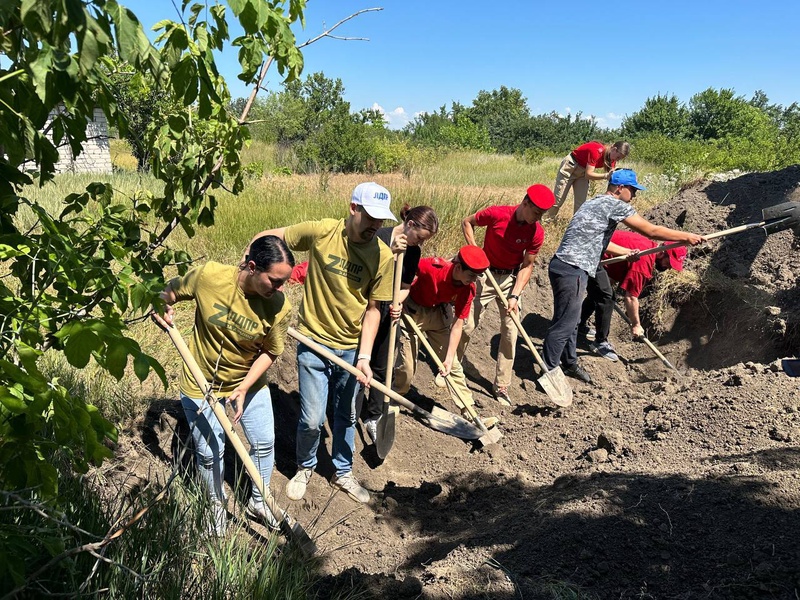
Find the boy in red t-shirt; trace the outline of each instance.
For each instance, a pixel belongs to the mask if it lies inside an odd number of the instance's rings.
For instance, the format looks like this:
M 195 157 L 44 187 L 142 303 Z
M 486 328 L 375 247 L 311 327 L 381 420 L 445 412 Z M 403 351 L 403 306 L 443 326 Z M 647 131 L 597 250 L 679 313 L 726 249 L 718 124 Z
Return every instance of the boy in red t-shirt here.
M 614 294 L 611 281 L 617 282 L 624 295 L 626 313 L 630 321 L 631 332 L 634 338 L 644 335 L 639 316 L 639 298 L 645 286 L 653 277 L 656 271 L 664 271 L 670 268 L 681 272 L 687 252 L 685 246 L 639 257 L 638 251 L 655 248 L 658 244 L 643 235 L 629 231 L 615 231 L 602 259 L 618 256 L 630 256 L 629 260 L 600 266 L 592 285 L 587 286 L 587 296 L 583 305 L 579 333 L 585 336 L 589 331 L 586 320 L 595 312 L 596 333 L 594 341 L 589 347 L 610 360 L 617 358 L 606 338 L 609 333 Z M 601 347 L 605 343 L 612 351 L 603 353 Z
M 537 184 L 529 187 L 521 203 L 517 205 L 487 207 L 465 218 L 462 222 L 462 230 L 468 244 L 475 245 L 475 227 L 487 227 L 483 247 L 490 264 L 489 269 L 508 301 L 508 311 L 504 307 L 494 288 L 484 275 L 476 281 L 476 294 L 472 310 L 463 331 L 458 350 L 458 360 L 462 361 L 472 333 L 479 323 L 482 312 L 493 300 L 497 303 L 501 318 L 500 341 L 493 390 L 494 396 L 501 404 L 511 405 L 508 389 L 511 382 L 518 331 L 508 312 L 519 313 L 521 295 L 530 280 L 535 259 L 544 241 L 545 233 L 539 221 L 546 211 L 553 206 L 555 200 L 552 191 L 545 185 Z
M 452 262 L 439 257 L 420 259 L 417 276 L 410 288 L 409 295 L 404 304 L 404 312 L 415 321 L 441 359 L 444 369 L 441 376 L 450 375 L 452 383 L 459 393 L 452 398 L 465 416 L 469 416 L 458 395 L 469 405 L 473 405 L 472 393 L 467 386 L 462 367 L 456 356 L 456 352 L 462 333 L 463 325 L 468 316 L 475 293 L 475 282 L 490 264 L 483 250 L 474 246 L 463 246 Z M 410 329 L 401 321 L 400 346 L 395 367 L 393 388 L 402 395 L 408 392 L 416 370 L 419 341 L 414 331 Z
M 555 219 L 560 209 L 566 201 L 569 191 L 573 189 L 574 201 L 574 215 L 587 199 L 590 181 L 598 181 L 609 180 L 617 162 L 627 157 L 630 147 L 629 142 L 621 141 L 606 145 L 598 141 L 590 141 L 576 148 L 562 160 L 554 186 L 555 204 L 546 214 L 545 220 L 550 221 Z

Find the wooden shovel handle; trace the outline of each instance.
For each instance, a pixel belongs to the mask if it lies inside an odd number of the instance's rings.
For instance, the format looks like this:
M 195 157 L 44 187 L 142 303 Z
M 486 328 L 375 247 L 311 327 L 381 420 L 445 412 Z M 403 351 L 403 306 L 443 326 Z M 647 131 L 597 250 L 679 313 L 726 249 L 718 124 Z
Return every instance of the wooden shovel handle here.
M 386 379 L 385 384 L 387 388 L 391 388 L 395 361 L 395 348 L 397 332 L 399 325 L 399 321 L 390 325 L 388 348 L 388 353 L 386 371 Z M 395 260 L 393 287 L 393 296 L 392 307 L 396 310 L 399 306 L 399 296 L 402 284 L 402 273 L 405 250 L 396 255 Z M 386 394 L 384 397 L 384 403 L 389 403 L 390 399 Z
M 535 358 L 543 373 L 547 373 L 549 370 L 538 352 L 534 346 L 532 341 L 523 327 L 519 318 L 518 314 L 509 311 L 509 315 L 514 323 L 523 339 Z M 508 309 L 508 301 L 499 286 L 492 273 L 487 269 L 485 273 L 489 281 L 506 309 Z
M 730 235 L 744 232 L 756 228 L 764 226 L 766 221 L 748 224 L 717 232 L 709 234 L 703 236 L 705 240 L 710 240 Z M 651 254 L 663 252 L 672 249 L 689 245 L 689 242 L 683 241 L 657 246 L 640 252 L 639 251 L 638 256 L 645 256 Z M 600 261 L 601 265 L 611 264 L 626 261 L 628 256 L 619 256 Z
M 206 400 L 222 426 L 225 433 L 245 467 L 252 480 L 259 490 L 268 508 L 279 521 L 285 521 L 290 529 L 299 526 L 276 502 L 269 489 L 265 486 L 260 473 L 230 421 L 223 407 L 209 389 L 209 385 L 203 373 L 181 335 L 175 327 L 168 327 L 166 331 L 188 368 L 200 390 L 206 392 Z
M 406 322 L 415 333 L 434 363 L 440 371 L 444 371 L 444 365 L 426 337 L 417 324 L 409 315 L 405 314 L 403 316 Z M 444 378 L 453 394 L 454 393 L 463 406 L 467 411 L 475 424 L 484 431 L 488 431 L 472 405 L 467 403 L 451 380 L 451 374 L 449 373 Z

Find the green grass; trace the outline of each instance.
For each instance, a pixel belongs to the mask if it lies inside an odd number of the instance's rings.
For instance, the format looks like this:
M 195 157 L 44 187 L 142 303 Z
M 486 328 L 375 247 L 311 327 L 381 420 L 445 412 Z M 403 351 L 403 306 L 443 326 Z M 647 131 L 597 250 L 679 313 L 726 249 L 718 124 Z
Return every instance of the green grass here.
M 315 597 L 319 580 L 317 559 L 305 558 L 293 544 L 283 544 L 278 534 L 253 537 L 244 531 L 245 516 L 238 508 L 229 521 L 229 532 L 222 538 L 205 537 L 208 511 L 204 493 L 195 486 L 184 484 L 180 478 L 172 482 L 169 495 L 153 503 L 157 489 L 147 488 L 133 491 L 117 479 L 106 479 L 99 470 L 87 477 L 70 474 L 67 465 L 61 465 L 59 512 L 30 498 L 39 510 L 54 517 L 44 520 L 32 510 L 21 505 L 8 505 L 4 494 L 0 494 L 0 553 L 14 559 L 0 565 L 0 596 L 25 582 L 12 576 L 24 562 L 29 573 L 39 570 L 53 558 L 84 544 L 96 542 L 120 527 L 121 508 L 131 511 L 151 505 L 142 519 L 105 547 L 102 562 L 86 552 L 81 552 L 51 565 L 27 586 L 21 597 L 37 597 L 46 590 L 44 595 L 121 598 L 157 598 L 161 599 L 206 598 L 232 599 L 269 598 L 303 599 Z M 359 597 L 359 589 L 334 592 L 332 597 L 342 600 Z

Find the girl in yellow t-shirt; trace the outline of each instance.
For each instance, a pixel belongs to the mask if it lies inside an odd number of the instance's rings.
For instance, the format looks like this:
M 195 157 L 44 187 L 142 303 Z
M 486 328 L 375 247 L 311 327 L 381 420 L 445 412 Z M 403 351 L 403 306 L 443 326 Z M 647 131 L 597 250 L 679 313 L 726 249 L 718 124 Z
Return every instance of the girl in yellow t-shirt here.
M 170 281 L 161 295 L 166 304 L 164 317 L 154 316 L 164 326 L 172 326 L 174 311 L 171 305 L 182 300 L 194 300 L 196 304 L 194 329 L 190 347 L 193 355 L 220 401 L 231 403 L 235 411 L 234 422 L 240 421 L 251 447 L 250 454 L 259 470 L 265 486 L 269 485 L 274 462 L 274 422 L 271 399 L 264 374 L 282 351 L 291 315 L 291 305 L 280 290 L 292 271 L 295 259 L 284 241 L 274 236 L 263 236 L 252 243 L 248 257 L 237 267 L 210 262 Z M 215 535 L 225 534 L 227 521 L 224 501 L 223 478 L 225 436 L 221 425 L 204 399 L 205 392 L 197 387 L 185 366 L 180 386 L 181 401 L 192 432 L 199 475 L 210 498 L 213 513 L 210 532 Z M 249 515 L 277 528 L 277 522 L 263 501 L 258 486 L 254 486 L 247 509 Z

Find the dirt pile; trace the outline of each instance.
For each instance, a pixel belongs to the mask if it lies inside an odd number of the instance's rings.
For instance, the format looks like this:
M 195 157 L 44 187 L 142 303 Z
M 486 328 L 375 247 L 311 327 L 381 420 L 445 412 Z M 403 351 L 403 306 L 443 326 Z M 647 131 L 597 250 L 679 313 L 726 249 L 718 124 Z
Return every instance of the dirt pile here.
M 556 410 L 535 387 L 532 357 L 524 347 L 518 347 L 511 407 L 501 407 L 489 395 L 499 339 L 497 312 L 490 309 L 473 337 L 466 372 L 482 414 L 500 416 L 501 442 L 483 449 L 426 428 L 402 411 L 394 449 L 382 464 L 360 430 L 354 472 L 373 493 L 371 504 L 362 506 L 332 492 L 325 479 L 334 473 L 326 445 L 320 446 L 318 474 L 312 478 L 305 501 L 286 504 L 300 521 L 319 534 L 319 546 L 329 549 L 322 568 L 329 574 L 319 596 L 339 586 L 364 585 L 370 598 L 796 598 L 800 591 L 800 404 L 797 383 L 781 373 L 778 360 L 797 327 L 800 260 L 792 249 L 792 233 L 784 232 L 765 239 L 754 233 L 724 241 L 705 253 L 693 252 L 688 268 L 715 272 L 764 300 L 763 306 L 747 304 L 751 296 L 712 291 L 675 310 L 672 327 L 657 344 L 686 374 L 671 373 L 617 321 L 610 336 L 622 359 L 615 364 L 580 349 L 581 358 L 597 385 L 575 384 L 575 405 Z M 746 175 L 731 181 L 696 184 L 647 217 L 670 226 L 684 209 L 687 229 L 710 232 L 759 219 L 761 207 L 797 198 L 800 167 L 775 173 Z M 294 437 L 299 406 L 292 346 L 271 371 L 277 438 L 274 490 L 279 494 L 294 471 Z M 553 309 L 545 260 L 541 260 L 524 299 L 523 323 L 537 342 L 543 336 Z M 164 411 L 180 416 L 173 402 L 155 404 L 138 432 L 155 456 L 169 461 L 176 447 L 158 426 Z M 453 409 L 445 392 L 434 385 L 430 370 L 421 367 L 410 399 L 428 407 L 432 402 Z M 760 318 L 740 324 L 745 311 Z M 785 320 L 785 330 L 775 329 L 775 317 Z
M 664 341 L 686 341 L 686 365 L 697 368 L 718 368 L 749 360 L 768 362 L 779 356 L 795 353 L 800 343 L 800 243 L 791 230 L 766 235 L 761 228 L 750 232 L 724 237 L 705 248 L 693 249 L 686 267 L 702 274 L 702 292 L 677 309 L 671 317 L 673 327 Z M 748 174 L 726 181 L 698 182 L 683 189 L 677 197 L 653 209 L 644 216 L 656 223 L 702 233 L 711 233 L 762 220 L 762 209 L 789 201 L 800 201 L 800 166 L 793 166 L 777 172 Z

